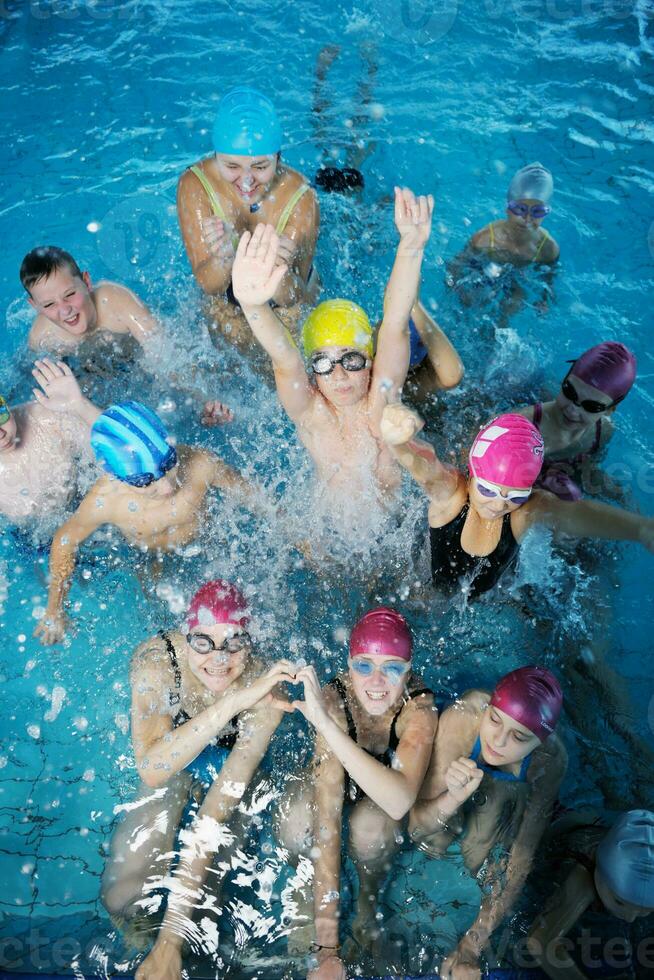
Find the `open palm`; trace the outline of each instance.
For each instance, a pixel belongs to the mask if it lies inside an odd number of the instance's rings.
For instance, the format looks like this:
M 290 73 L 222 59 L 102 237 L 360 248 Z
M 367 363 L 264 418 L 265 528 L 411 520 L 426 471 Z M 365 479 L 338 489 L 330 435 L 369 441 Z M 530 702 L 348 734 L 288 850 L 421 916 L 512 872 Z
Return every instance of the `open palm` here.
M 253 234 L 245 231 L 239 242 L 232 270 L 232 284 L 234 295 L 242 306 L 262 306 L 272 299 L 287 269 L 285 263 L 276 266 L 279 246 L 279 239 L 272 225 L 258 225 Z

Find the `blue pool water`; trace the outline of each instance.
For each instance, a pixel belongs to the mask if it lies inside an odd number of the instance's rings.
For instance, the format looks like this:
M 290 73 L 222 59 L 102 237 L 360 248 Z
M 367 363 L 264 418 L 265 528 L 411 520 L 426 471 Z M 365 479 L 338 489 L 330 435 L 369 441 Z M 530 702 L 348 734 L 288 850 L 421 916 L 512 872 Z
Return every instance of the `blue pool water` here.
M 605 338 L 625 341 L 639 356 L 638 383 L 621 409 L 605 467 L 625 484 L 627 505 L 654 514 L 652 291 L 654 284 L 654 18 L 647 0 L 470 0 L 367 0 L 356 3 L 166 0 L 0 2 L 1 139 L 0 307 L 4 312 L 0 388 L 16 401 L 30 396 L 29 358 L 23 352 L 30 318 L 17 277 L 21 257 L 36 244 L 57 243 L 70 250 L 95 279 L 112 278 L 130 285 L 166 320 L 175 341 L 171 356 L 182 368 L 194 361 L 238 417 L 227 432 L 201 429 L 190 407 L 140 369 L 119 375 L 119 394 L 138 394 L 158 408 L 180 440 L 208 444 L 284 498 L 291 516 L 309 505 L 308 468 L 275 398 L 229 350 L 215 351 L 204 334 L 200 302 L 179 237 L 174 202 L 181 170 L 209 151 L 209 131 L 219 91 L 241 81 L 270 90 L 286 125 L 285 159 L 309 175 L 326 156 L 342 162 L 357 140 L 374 148 L 362 168 L 367 181 L 362 203 L 323 196 L 318 262 L 327 295 L 350 296 L 377 316 L 395 242 L 392 216 L 383 201 L 397 182 L 436 195 L 436 223 L 424 272 L 423 297 L 458 346 L 468 370 L 461 389 L 443 398 L 445 409 L 433 422 L 438 445 L 456 453 L 487 414 L 553 389 L 567 359 Z M 431 685 L 448 693 L 491 682 L 503 670 L 537 660 L 554 666 L 585 651 L 600 625 L 611 665 L 626 679 L 635 707 L 635 732 L 651 742 L 654 717 L 651 647 L 653 557 L 634 545 L 572 547 L 553 552 L 547 535 L 535 534 L 523 550 L 517 579 L 525 588 L 473 607 L 447 603 L 417 587 L 423 567 L 393 568 L 425 516 L 419 494 L 406 486 L 407 519 L 394 538 L 340 543 L 342 562 L 321 576 L 302 566 L 284 535 L 218 503 L 201 552 L 168 569 L 157 599 L 143 597 L 128 550 L 106 539 L 84 550 L 72 596 L 78 630 L 63 647 L 45 651 L 30 635 L 45 600 L 44 557 L 4 533 L 0 553 L 3 707 L 0 750 L 1 965 L 14 972 L 55 972 L 71 961 L 99 972 L 127 969 L 129 957 L 98 902 L 99 878 L 117 807 L 131 799 L 135 784 L 128 730 L 128 657 L 138 641 L 176 620 L 201 568 L 248 583 L 261 613 L 263 651 L 271 658 L 286 650 L 317 660 L 324 677 L 345 664 L 344 630 L 371 601 L 397 601 L 408 612 L 418 636 L 417 664 Z M 476 228 L 501 214 L 507 180 L 516 167 L 538 158 L 555 173 L 556 191 L 548 227 L 562 246 L 553 304 L 545 316 L 534 309 L 539 283 L 526 281 L 528 301 L 506 330 L 494 332 L 492 308 L 462 310 L 445 283 L 445 263 Z M 587 692 L 567 687 L 579 713 L 563 730 L 572 761 L 563 794 L 566 804 L 600 804 L 607 784 L 625 801 L 632 790 L 633 750 L 614 737 Z M 441 903 L 428 866 L 402 859 L 387 899 L 394 930 L 407 947 L 400 897 L 408 893 L 420 911 L 418 933 L 428 937 Z M 271 860 L 270 887 L 240 897 L 249 907 L 249 972 L 266 951 L 266 923 L 289 872 Z M 342 45 L 326 83 L 331 105 L 318 136 L 311 113 L 315 59 L 327 42 Z M 97 377 L 93 395 L 109 401 L 117 382 Z M 277 759 L 294 743 L 290 726 L 278 737 Z M 361 113 L 360 86 L 372 84 L 370 107 Z M 416 947 L 404 969 L 423 967 Z

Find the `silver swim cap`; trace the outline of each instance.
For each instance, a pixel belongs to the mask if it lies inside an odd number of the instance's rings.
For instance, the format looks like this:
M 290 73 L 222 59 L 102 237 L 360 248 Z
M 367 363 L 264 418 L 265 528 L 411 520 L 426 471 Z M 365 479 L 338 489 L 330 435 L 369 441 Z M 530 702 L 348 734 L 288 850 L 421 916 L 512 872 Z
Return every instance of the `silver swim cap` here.
M 511 201 L 528 200 L 535 200 L 548 203 L 553 193 L 553 181 L 552 174 L 539 161 L 528 165 L 517 171 L 512 178 L 507 195 L 507 200 Z
M 597 867 L 609 888 L 621 900 L 638 906 L 654 909 L 654 813 L 640 808 L 622 814 L 599 844 L 596 857 Z

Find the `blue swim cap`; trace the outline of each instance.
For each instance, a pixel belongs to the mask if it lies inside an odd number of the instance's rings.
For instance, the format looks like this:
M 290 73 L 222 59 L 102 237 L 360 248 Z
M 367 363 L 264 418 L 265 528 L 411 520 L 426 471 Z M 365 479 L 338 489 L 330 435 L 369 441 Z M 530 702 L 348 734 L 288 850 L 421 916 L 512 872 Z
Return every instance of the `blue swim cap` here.
M 141 478 L 150 474 L 155 480 L 161 478 L 176 462 L 175 450 L 167 441 L 167 432 L 157 415 L 144 405 L 134 400 L 111 406 L 98 417 L 91 430 L 91 445 L 98 460 L 106 471 L 118 479 L 133 485 L 142 486 L 153 480 L 145 482 Z
M 272 102 L 258 90 L 250 87 L 237 87 L 227 92 L 220 100 L 213 130 L 213 142 L 215 152 L 237 155 L 252 156 L 276 154 L 281 149 L 282 135 L 280 123 Z
M 642 809 L 623 813 L 599 844 L 596 856 L 597 867 L 606 884 L 618 899 L 642 907 L 654 909 L 654 812 Z

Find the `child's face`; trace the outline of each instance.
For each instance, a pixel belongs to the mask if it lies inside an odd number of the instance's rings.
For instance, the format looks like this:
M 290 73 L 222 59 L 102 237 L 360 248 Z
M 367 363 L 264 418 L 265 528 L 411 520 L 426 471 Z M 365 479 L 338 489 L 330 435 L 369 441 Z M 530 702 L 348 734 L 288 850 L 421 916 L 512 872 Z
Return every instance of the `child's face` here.
M 598 389 L 590 385 L 570 372 L 564 380 L 556 399 L 557 405 L 565 424 L 572 426 L 589 425 L 595 422 L 604 414 L 612 409 L 613 402 L 610 396 Z M 590 408 L 597 408 L 601 405 L 605 405 L 605 412 L 589 412 L 584 406 L 584 402 L 590 403 Z
M 541 225 L 546 215 L 543 211 L 549 212 L 549 208 L 540 201 L 536 199 L 520 199 L 519 201 L 511 202 L 506 212 L 509 225 L 519 226 L 517 227 L 536 229 Z
M 482 756 L 487 764 L 495 766 L 512 765 L 522 760 L 541 744 L 537 736 L 527 728 L 493 705 L 489 705 L 482 717 L 479 734 L 481 744 Z
M 327 374 L 314 374 L 316 385 L 323 396 L 336 407 L 346 407 L 356 404 L 367 395 L 370 385 L 371 367 L 365 367 L 361 370 L 353 371 L 346 370 L 342 364 L 335 363 L 332 371 Z M 323 353 L 327 355 L 335 362 L 352 348 L 330 347 L 319 349 L 315 354 Z
M 91 282 L 87 272 L 81 279 L 73 274 L 66 266 L 54 271 L 47 279 L 41 279 L 31 287 L 29 302 L 37 311 L 63 330 L 75 337 L 81 337 L 95 325 L 97 316 L 91 292 Z

